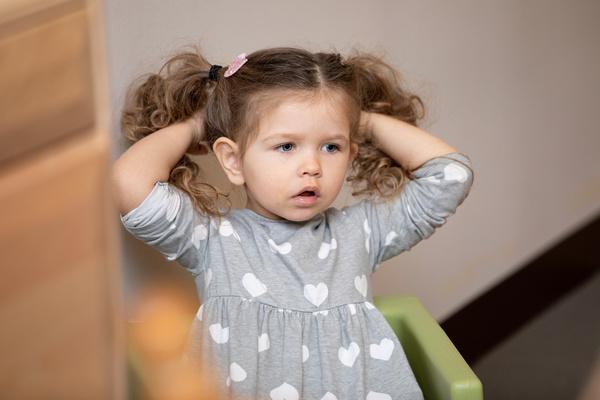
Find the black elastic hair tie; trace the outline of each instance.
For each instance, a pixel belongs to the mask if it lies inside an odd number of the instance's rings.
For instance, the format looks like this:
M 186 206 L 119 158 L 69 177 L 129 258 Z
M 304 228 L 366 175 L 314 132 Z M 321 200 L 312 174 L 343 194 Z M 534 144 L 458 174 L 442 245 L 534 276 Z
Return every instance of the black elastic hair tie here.
M 212 65 L 209 71 L 208 78 L 210 80 L 217 81 L 218 75 L 219 70 L 223 67 L 219 65 Z

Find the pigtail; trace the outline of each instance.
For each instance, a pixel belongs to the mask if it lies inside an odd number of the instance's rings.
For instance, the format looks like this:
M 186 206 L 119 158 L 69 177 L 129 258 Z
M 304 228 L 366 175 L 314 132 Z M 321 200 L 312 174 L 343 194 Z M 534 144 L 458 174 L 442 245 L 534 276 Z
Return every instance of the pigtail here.
M 398 73 L 390 66 L 379 58 L 370 54 L 359 54 L 349 57 L 344 63 L 352 67 L 354 75 L 354 91 L 361 110 L 389 115 L 416 126 L 417 121 L 424 116 L 424 104 L 418 96 L 409 92 L 400 86 Z M 364 184 L 362 189 L 353 191 L 352 195 L 374 194 L 386 199 L 394 197 L 401 191 L 408 180 L 414 177 L 411 171 L 406 170 L 394 160 L 376 147 L 369 135 L 361 125 L 358 130 L 355 140 L 359 147 L 359 151 L 352 164 L 352 173 L 346 180 L 356 187 L 360 183 Z
M 214 90 L 215 82 L 207 79 L 211 64 L 199 53 L 201 52 L 195 46 L 193 51 L 180 53 L 167 60 L 157 73 L 142 75 L 132 83 L 128 89 L 121 117 L 121 129 L 130 145 L 152 133 L 175 123 L 183 121 L 200 112 L 205 112 L 210 93 Z M 218 201 L 222 196 L 227 202 L 226 212 L 232 207 L 228 196 L 210 184 L 199 181 L 202 174 L 201 167 L 186 154 L 179 160 L 170 173 L 168 181 L 189 195 L 195 209 L 201 213 L 217 216 L 224 215 L 219 211 Z M 206 122 L 204 122 L 204 130 L 206 133 Z

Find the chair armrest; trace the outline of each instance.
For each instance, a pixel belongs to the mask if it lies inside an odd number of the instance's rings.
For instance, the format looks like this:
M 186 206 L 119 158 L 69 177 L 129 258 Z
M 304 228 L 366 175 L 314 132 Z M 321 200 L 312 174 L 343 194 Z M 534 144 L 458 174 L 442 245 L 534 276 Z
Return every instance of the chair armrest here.
M 483 400 L 482 384 L 434 318 L 429 313 L 417 298 L 408 296 L 376 296 L 374 300 L 375 305 L 384 316 L 398 337 L 417 380 L 427 400 Z

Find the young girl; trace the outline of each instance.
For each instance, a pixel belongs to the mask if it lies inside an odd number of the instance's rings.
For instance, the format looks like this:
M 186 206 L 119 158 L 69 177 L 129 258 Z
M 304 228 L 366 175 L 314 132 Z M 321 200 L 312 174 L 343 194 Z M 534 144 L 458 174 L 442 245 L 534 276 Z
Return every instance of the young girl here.
M 358 53 L 345 59 L 338 54 L 315 53 L 293 48 L 272 48 L 238 56 L 227 68 L 210 64 L 196 52 L 183 53 L 169 60 L 158 74 L 149 76 L 133 93 L 123 113 L 123 131 L 134 144 L 114 164 L 114 181 L 123 225 L 129 232 L 192 272 L 201 302 L 189 336 L 188 357 L 216 375 L 218 384 L 233 398 L 346 400 L 423 399 L 400 343 L 381 313 L 372 304 L 371 276 L 381 264 L 427 238 L 451 216 L 466 197 L 474 180 L 469 158 L 446 143 L 416 127 L 423 102 L 400 86 L 396 71 L 375 56 Z M 244 188 L 248 200 L 245 208 L 218 207 L 218 199 L 226 196 L 208 184 L 197 181 L 199 167 L 184 153 L 205 154 L 212 149 L 231 184 Z M 345 179 L 362 188 L 352 195 L 372 195 L 340 210 L 331 206 Z

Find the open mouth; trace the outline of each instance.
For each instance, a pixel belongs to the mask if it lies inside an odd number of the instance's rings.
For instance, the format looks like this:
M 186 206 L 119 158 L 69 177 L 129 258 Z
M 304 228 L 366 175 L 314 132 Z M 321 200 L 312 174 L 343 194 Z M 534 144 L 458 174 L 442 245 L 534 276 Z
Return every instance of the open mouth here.
M 302 198 L 318 197 L 320 196 L 319 189 L 317 186 L 306 186 L 294 197 L 304 197 Z
M 299 192 L 295 197 L 294 195 L 294 200 L 297 205 L 304 206 L 311 206 L 317 203 L 320 196 L 319 189 L 316 187 L 305 187 L 303 191 Z

